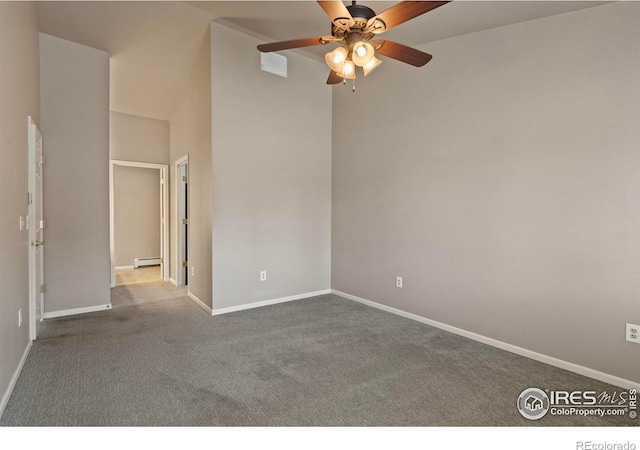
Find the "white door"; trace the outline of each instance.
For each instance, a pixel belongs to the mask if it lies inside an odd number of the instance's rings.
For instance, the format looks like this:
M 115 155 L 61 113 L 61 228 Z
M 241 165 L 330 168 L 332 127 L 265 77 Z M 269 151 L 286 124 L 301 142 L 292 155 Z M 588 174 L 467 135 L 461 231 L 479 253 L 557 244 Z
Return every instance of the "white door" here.
M 44 275 L 44 232 L 46 224 L 43 215 L 43 173 L 44 159 L 42 137 L 33 120 L 29 117 L 28 129 L 29 155 L 29 166 L 28 170 L 29 186 L 29 210 L 28 225 L 29 231 L 30 301 L 30 336 L 32 340 L 36 340 L 38 327 L 44 315 L 44 298 L 45 294 Z

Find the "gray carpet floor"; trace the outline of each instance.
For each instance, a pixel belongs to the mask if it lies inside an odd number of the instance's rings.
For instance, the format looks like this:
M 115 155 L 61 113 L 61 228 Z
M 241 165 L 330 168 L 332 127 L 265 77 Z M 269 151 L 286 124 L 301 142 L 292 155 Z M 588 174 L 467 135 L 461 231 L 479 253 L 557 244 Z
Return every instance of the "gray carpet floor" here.
M 328 295 L 212 317 L 184 295 L 184 291 L 159 283 L 144 283 L 113 290 L 113 310 L 44 321 L 39 338 L 34 344 L 0 423 L 4 426 L 434 426 L 610 426 L 637 425 L 637 421 L 619 417 L 596 418 L 547 416 L 538 421 L 527 421 L 516 410 L 517 396 L 527 387 L 621 391 L 614 387 L 332 295 Z
M 169 284 L 163 281 L 154 281 L 135 284 L 121 285 L 111 289 L 112 304 L 114 308 L 126 306 L 132 306 L 141 305 L 147 303 L 152 303 L 164 300 L 184 297 L 188 294 L 186 286 L 176 288 Z

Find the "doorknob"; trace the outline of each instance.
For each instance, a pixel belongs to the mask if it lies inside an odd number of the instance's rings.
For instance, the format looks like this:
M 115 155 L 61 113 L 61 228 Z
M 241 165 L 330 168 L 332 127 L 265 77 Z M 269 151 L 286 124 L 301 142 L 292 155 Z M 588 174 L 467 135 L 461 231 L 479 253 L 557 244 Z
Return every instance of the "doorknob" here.
M 43 246 L 45 243 L 45 241 L 39 241 L 35 240 L 37 241 L 32 241 L 32 244 L 30 244 L 34 247 Z

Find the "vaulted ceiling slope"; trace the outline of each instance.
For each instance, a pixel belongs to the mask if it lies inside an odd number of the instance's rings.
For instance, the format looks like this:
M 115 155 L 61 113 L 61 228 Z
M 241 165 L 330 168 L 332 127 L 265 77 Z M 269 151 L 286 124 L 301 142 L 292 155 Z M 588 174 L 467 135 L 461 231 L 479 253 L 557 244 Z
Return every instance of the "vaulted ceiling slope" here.
M 92 2 L 75 1 L 71 2 L 36 2 L 40 29 L 44 33 L 111 52 L 111 110 L 158 119 L 168 120 L 188 77 L 211 20 L 220 20 L 237 29 L 262 39 L 276 41 L 330 33 L 330 24 L 315 1 L 224 1 L 202 2 Z M 607 2 L 576 1 L 570 2 L 548 1 L 499 1 L 493 2 L 457 0 L 388 32 L 385 37 L 410 45 L 418 44 L 599 5 Z M 361 1 L 378 13 L 396 3 L 385 1 Z M 326 49 L 316 48 L 299 52 L 320 61 Z

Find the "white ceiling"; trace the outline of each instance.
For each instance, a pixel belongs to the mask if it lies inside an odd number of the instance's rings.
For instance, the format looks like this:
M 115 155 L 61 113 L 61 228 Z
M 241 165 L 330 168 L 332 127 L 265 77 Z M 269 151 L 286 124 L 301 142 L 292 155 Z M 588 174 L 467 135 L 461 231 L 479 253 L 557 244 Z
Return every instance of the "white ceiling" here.
M 37 2 L 38 20 L 42 32 L 111 52 L 111 110 L 160 119 L 168 119 L 186 82 L 211 20 L 218 20 L 254 36 L 275 41 L 330 34 L 330 23 L 315 1 L 223 1 L 201 2 L 114 2 L 75 1 L 71 2 Z M 409 45 L 418 44 L 599 5 L 607 2 L 575 1 L 570 2 L 552 1 L 464 1 L 456 0 L 385 33 L 384 37 Z M 397 2 L 386 1 L 361 1 L 379 13 Z M 326 49 L 313 48 L 299 53 L 320 60 Z

